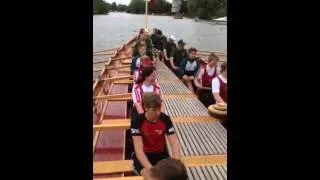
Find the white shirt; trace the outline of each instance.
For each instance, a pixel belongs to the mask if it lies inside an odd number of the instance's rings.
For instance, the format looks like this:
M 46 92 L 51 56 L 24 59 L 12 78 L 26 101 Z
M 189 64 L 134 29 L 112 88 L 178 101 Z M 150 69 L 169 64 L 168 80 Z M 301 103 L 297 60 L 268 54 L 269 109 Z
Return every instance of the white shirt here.
M 137 58 L 136 63 L 136 67 L 139 68 L 140 68 L 140 58 L 141 57 Z
M 220 82 L 218 78 L 219 77 L 222 81 L 223 82 L 227 84 L 227 78 L 226 80 L 223 76 L 222 78 L 222 75 L 218 75 L 220 76 L 214 78 L 212 81 L 212 93 L 220 93 Z
M 206 64 L 206 69 L 209 76 L 212 76 L 214 74 L 215 68 L 216 67 L 211 68 L 207 65 Z M 200 79 L 202 79 L 202 77 L 204 73 L 204 68 L 201 68 L 201 69 L 199 73 L 197 78 Z M 217 66 L 217 73 L 215 74 L 219 75 L 221 73 L 219 73 L 221 68 L 219 67 L 221 66 Z
M 142 99 L 141 92 L 140 88 L 137 88 L 138 84 L 135 84 L 133 87 L 132 91 L 132 95 L 133 103 L 142 102 Z M 147 92 L 154 92 L 154 85 L 148 86 L 147 86 L 143 84 L 142 85 L 141 87 L 144 93 Z M 160 96 L 162 100 L 162 94 L 158 85 L 156 86 L 158 87 L 155 92 L 160 95 Z
M 138 79 L 140 74 L 140 71 L 139 70 L 135 70 L 133 75 L 133 79 L 135 83 Z
M 190 61 L 187 61 L 187 63 L 185 67 L 185 70 L 188 71 L 194 71 L 197 65 L 196 61 L 194 60 L 191 64 Z

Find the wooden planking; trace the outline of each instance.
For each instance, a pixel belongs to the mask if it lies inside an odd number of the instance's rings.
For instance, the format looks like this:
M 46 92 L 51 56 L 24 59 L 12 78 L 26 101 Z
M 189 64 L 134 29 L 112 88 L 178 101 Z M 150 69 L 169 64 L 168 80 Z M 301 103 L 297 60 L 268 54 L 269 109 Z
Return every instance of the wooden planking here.
M 119 66 L 111 66 L 107 67 L 107 70 L 115 69 L 118 70 L 125 69 L 129 68 L 130 70 L 130 65 L 123 65 Z
M 133 84 L 133 80 L 127 80 L 129 79 L 125 80 L 120 80 L 114 81 L 114 84 Z
M 96 96 L 92 98 L 95 99 L 100 99 L 113 100 L 111 99 L 115 100 L 113 99 L 125 98 L 129 99 L 131 98 L 132 100 L 132 94 L 130 93 L 123 93 L 121 94 L 116 94 L 108 95 Z
M 124 76 L 120 76 L 109 78 L 100 79 L 100 81 L 104 81 L 111 82 L 118 80 L 124 80 L 131 79 L 134 77 L 131 75 L 128 75 Z
M 143 180 L 145 179 L 141 176 L 131 176 L 127 177 L 118 177 L 104 178 L 95 178 L 92 180 Z
M 120 160 L 116 161 L 98 162 L 94 162 L 93 165 L 93 174 L 107 174 L 125 172 L 130 172 L 133 170 L 132 165 L 133 161 L 131 160 Z
M 96 174 L 107 174 L 123 172 L 129 172 L 133 171 L 133 169 L 132 165 L 133 161 L 131 160 L 121 160 L 117 161 L 106 161 L 94 162 L 93 165 L 93 173 Z M 187 167 L 209 166 L 224 165 L 227 163 L 227 156 L 225 155 L 210 155 L 208 156 L 183 156 L 182 155 L 181 160 L 185 165 Z M 219 172 L 218 168 L 216 170 Z

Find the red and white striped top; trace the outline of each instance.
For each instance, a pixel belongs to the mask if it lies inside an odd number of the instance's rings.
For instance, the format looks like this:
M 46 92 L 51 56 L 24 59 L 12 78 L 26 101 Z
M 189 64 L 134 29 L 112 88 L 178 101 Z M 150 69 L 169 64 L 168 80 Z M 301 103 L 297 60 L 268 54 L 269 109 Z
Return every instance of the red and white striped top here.
M 160 87 L 156 82 L 150 86 L 147 86 L 141 83 L 137 84 L 136 83 L 133 87 L 132 94 L 133 103 L 141 103 L 142 101 L 142 99 L 143 93 L 148 92 L 153 92 L 159 95 L 162 101 L 163 99 L 162 94 L 160 88 Z

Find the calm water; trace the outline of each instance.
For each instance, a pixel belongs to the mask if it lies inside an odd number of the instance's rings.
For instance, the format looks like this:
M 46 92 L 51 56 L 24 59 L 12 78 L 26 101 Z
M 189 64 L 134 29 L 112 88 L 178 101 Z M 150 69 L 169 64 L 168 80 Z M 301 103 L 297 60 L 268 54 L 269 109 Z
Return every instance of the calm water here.
M 227 52 L 227 25 L 215 25 L 210 22 L 202 21 L 204 22 L 196 22 L 192 19 L 186 19 L 179 20 L 169 16 L 148 16 L 148 28 L 151 29 L 155 27 L 161 29 L 164 35 L 174 34 L 177 39 L 182 39 L 187 43 L 186 48 L 193 46 L 200 50 Z M 124 13 L 109 13 L 109 15 L 99 15 L 93 16 L 93 50 L 116 48 L 123 44 L 137 34 L 137 30 L 144 26 L 145 20 L 145 15 L 136 15 Z

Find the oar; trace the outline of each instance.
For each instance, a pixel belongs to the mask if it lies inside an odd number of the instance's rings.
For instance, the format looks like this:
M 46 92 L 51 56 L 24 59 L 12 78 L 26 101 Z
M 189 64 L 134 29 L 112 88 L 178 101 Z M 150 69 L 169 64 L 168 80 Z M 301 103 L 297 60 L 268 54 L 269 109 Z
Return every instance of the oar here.
M 113 48 L 113 49 L 99 50 L 94 51 L 93 53 L 97 53 L 109 51 L 114 51 L 120 49 L 118 48 Z
M 115 58 L 110 61 L 114 61 L 119 60 L 132 58 L 130 55 L 129 57 Z M 95 64 L 107 62 L 110 60 L 108 59 L 105 60 L 93 62 L 93 64 Z

